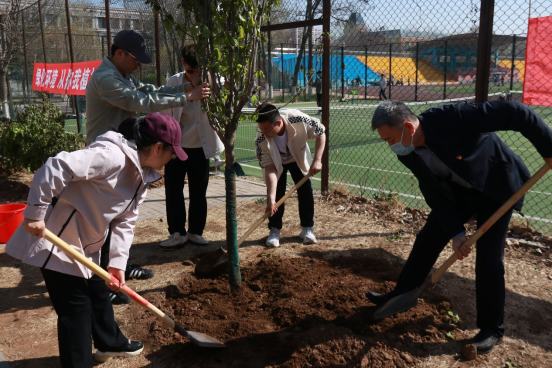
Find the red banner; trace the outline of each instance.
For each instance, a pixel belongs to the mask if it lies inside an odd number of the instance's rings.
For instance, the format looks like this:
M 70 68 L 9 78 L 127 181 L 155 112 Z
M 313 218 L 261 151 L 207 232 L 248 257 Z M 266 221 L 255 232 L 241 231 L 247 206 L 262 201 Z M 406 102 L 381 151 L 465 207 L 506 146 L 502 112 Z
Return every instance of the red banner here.
M 523 91 L 523 103 L 529 105 L 552 106 L 552 16 L 536 18 L 529 19 L 528 33 L 526 51 L 525 77 Z
M 86 86 L 93 72 L 100 64 L 101 60 L 87 62 L 54 64 L 34 63 L 33 80 L 33 85 L 32 89 L 37 91 L 55 94 L 76 95 L 85 95 Z

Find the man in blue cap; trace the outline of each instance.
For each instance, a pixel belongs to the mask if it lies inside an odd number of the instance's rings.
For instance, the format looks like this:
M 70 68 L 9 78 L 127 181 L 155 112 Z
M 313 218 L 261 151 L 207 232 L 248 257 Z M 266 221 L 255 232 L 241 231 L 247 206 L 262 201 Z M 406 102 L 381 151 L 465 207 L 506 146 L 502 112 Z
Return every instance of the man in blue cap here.
M 175 107 L 185 106 L 187 102 L 207 98 L 210 92 L 207 82 L 194 89 L 189 85 L 180 85 L 169 87 L 144 84 L 131 75 L 142 64 L 149 64 L 153 61 L 146 52 L 146 46 L 144 38 L 133 30 L 123 30 L 116 34 L 111 50 L 111 56 L 105 56 L 101 64 L 93 73 L 86 89 L 87 113 L 87 143 L 91 144 L 96 137 L 113 128 L 117 128 L 122 121 L 131 117 L 138 117 L 141 113 L 146 114 L 160 111 Z
M 172 108 L 185 106 L 187 102 L 207 98 L 211 92 L 206 82 L 193 89 L 190 85 L 180 85 L 169 87 L 144 84 L 131 75 L 142 64 L 152 64 L 152 59 L 146 52 L 146 44 L 144 38 L 134 30 L 123 30 L 116 34 L 111 50 L 111 56 L 104 56 L 103 60 L 99 67 L 94 71 L 86 88 L 86 104 L 87 118 L 86 125 L 87 143 L 91 144 L 98 136 L 118 127 L 125 119 Z M 125 273 L 126 279 L 148 279 L 154 276 L 154 272 L 129 263 Z M 102 256 L 101 266 L 105 268 L 107 264 L 109 253 L 109 240 L 111 233 L 109 233 L 101 252 Z M 113 304 L 127 304 L 131 301 L 127 296 L 119 292 L 110 295 Z

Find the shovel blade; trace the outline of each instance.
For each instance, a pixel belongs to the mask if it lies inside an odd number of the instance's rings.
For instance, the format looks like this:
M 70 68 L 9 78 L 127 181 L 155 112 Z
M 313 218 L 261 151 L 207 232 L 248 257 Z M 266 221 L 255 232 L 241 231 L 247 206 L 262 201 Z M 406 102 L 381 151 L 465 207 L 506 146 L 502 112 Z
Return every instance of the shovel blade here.
M 403 312 L 408 310 L 414 307 L 418 304 L 418 298 L 420 294 L 421 290 L 417 288 L 408 292 L 397 296 L 389 300 L 378 308 L 374 313 L 373 318 L 376 319 L 381 319 Z
M 196 266 L 194 271 L 196 275 L 201 276 L 207 276 L 216 273 L 220 271 L 224 268 L 227 263 L 227 254 L 222 247 L 215 251 L 206 255 L 202 258 L 200 260 Z
M 191 331 L 187 331 L 187 337 L 195 344 L 201 347 L 218 348 L 224 348 L 227 346 L 220 341 L 206 334 L 198 332 Z
M 227 346 L 218 340 L 206 334 L 198 332 L 185 330 L 182 326 L 175 322 L 174 330 L 182 336 L 188 338 L 196 345 L 202 347 L 219 348 L 223 348 Z

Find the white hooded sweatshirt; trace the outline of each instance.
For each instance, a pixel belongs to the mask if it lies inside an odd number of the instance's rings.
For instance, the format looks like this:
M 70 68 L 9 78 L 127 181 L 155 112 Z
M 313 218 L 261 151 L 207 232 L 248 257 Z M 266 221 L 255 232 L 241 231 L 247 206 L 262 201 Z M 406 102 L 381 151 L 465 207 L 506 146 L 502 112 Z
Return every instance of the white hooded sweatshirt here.
M 62 152 L 47 161 L 44 166 L 37 171 L 33 179 L 24 216 L 34 220 L 44 220 L 48 229 L 96 264 L 100 262 L 100 251 L 110 227 L 112 231 L 111 238 L 109 267 L 125 270 L 138 213 L 138 206 L 145 200 L 148 184 L 161 178 L 153 168 L 141 168 L 138 153 L 133 143 L 128 141 L 119 133 L 111 131 L 100 136 L 89 146 L 85 149 L 72 152 Z M 20 225 L 6 245 L 6 253 L 31 265 L 85 278 L 92 278 L 92 272 L 72 259 L 44 238 L 37 238 L 28 233 Z M 54 197 L 58 199 L 55 207 L 51 204 Z

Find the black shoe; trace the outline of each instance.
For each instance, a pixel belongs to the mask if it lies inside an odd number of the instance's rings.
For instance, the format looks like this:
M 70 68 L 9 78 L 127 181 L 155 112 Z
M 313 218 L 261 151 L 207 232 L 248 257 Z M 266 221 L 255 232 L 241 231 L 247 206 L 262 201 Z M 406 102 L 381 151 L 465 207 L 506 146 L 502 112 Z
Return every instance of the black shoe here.
M 145 279 L 149 279 L 153 277 L 155 273 L 153 270 L 148 269 L 144 269 L 139 266 L 132 264 L 128 264 L 126 268 L 125 274 L 125 278 L 128 280 L 133 279 L 139 279 L 143 280 Z
M 128 304 L 132 301 L 131 300 L 128 296 L 121 292 L 116 293 L 110 291 L 109 296 L 113 305 L 117 305 Z
M 144 347 L 143 343 L 138 341 L 130 341 L 121 349 L 116 349 L 113 351 L 102 351 L 98 350 L 95 354 L 95 360 L 100 362 L 104 362 L 111 358 L 116 357 L 132 357 L 137 355 L 141 353 Z
M 468 344 L 473 344 L 477 349 L 477 354 L 484 354 L 488 353 L 493 350 L 494 346 L 503 343 L 503 337 L 498 335 L 494 330 L 490 329 L 486 329 L 481 331 L 474 337 L 468 341 Z

